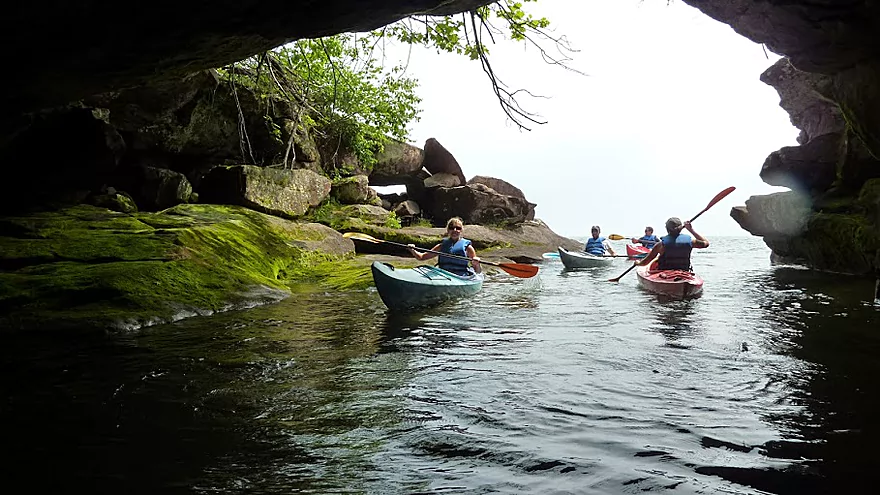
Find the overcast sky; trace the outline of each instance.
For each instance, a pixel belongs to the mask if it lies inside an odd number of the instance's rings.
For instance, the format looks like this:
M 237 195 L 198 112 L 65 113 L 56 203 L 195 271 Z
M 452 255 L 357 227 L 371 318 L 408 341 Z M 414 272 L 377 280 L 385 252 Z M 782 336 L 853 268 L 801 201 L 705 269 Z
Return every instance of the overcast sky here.
M 412 126 L 411 142 L 419 146 L 433 136 L 456 157 L 468 179 L 479 174 L 501 178 L 521 188 L 529 201 L 539 204 L 535 212 L 557 233 L 568 236 L 588 236 L 590 224 L 600 224 L 604 234 L 639 235 L 648 223 L 660 231 L 668 216 L 691 217 L 704 208 L 716 193 L 731 185 L 738 189 L 694 223 L 699 232 L 710 235 L 747 235 L 729 216 L 730 207 L 743 204 L 750 196 L 785 190 L 764 184 L 758 175 L 765 156 L 781 147 L 796 144 L 797 131 L 779 105 L 777 92 L 759 80 L 759 75 L 779 57 L 680 1 L 650 0 L 545 0 L 527 6 L 531 12 L 549 17 L 556 34 L 564 34 L 578 51 L 570 64 L 588 75 L 582 76 L 544 64 L 536 51 L 508 41 L 492 46 L 490 60 L 497 74 L 513 88 L 525 88 L 550 99 L 525 99 L 521 103 L 550 122 L 522 132 L 506 120 L 477 61 L 416 47 L 409 56 L 408 74 L 420 80 L 421 120 Z

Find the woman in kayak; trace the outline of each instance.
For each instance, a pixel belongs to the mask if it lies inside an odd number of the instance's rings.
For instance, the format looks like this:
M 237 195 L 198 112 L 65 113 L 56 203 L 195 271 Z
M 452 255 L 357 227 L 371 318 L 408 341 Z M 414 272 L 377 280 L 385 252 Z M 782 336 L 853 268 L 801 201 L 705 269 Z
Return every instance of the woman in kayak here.
M 654 230 L 650 225 L 645 228 L 645 235 L 640 238 L 632 238 L 631 241 L 633 244 L 640 243 L 645 247 L 649 249 L 653 248 L 654 245 L 661 241 L 659 238 L 653 234 Z
M 692 271 L 691 262 L 691 252 L 693 248 L 709 248 L 709 240 L 695 232 L 689 220 L 683 223 L 678 217 L 672 217 L 665 222 L 668 235 L 663 237 L 652 249 L 650 253 L 636 264 L 640 266 L 648 265 L 658 256 L 657 270 L 677 270 Z M 694 237 L 681 233 L 682 228 L 687 229 Z
M 439 256 L 438 263 L 440 268 L 461 276 L 467 276 L 481 272 L 480 261 L 470 240 L 463 238 L 463 220 L 458 217 L 452 217 L 447 223 L 447 236 L 438 244 L 433 247 L 431 251 L 421 252 L 416 251 L 414 243 L 407 245 L 411 254 L 421 262 Z M 448 256 L 443 256 L 437 253 L 443 253 L 470 258 L 470 262 L 465 260 Z M 473 269 L 469 268 L 472 263 Z

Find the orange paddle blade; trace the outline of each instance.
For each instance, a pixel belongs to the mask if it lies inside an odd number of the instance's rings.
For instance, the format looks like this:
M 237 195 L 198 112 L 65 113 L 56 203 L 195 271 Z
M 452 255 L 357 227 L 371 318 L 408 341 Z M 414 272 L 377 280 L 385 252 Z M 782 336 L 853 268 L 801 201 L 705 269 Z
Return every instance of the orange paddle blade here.
M 500 263 L 493 266 L 497 266 L 509 274 L 519 278 L 530 278 L 538 274 L 539 269 L 537 266 L 517 263 Z

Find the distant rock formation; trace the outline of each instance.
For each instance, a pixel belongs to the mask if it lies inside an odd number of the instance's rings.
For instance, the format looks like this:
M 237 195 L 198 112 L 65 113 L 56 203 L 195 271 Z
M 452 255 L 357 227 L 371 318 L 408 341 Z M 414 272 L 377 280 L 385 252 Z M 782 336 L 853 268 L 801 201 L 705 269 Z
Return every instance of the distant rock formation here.
M 444 173 L 457 176 L 459 180 L 459 184 L 464 184 L 467 182 L 462 170 L 454 156 L 447 150 L 434 138 L 430 138 L 425 142 L 424 149 L 424 158 L 422 165 L 427 171 L 433 175 Z

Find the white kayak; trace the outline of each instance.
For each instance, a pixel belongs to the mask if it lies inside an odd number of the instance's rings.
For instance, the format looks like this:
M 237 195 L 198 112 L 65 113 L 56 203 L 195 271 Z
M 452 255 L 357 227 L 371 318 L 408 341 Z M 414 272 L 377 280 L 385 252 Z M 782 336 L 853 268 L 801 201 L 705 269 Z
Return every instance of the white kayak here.
M 609 267 L 614 261 L 614 257 L 605 257 L 592 255 L 585 252 L 580 252 L 570 251 L 558 246 L 558 252 L 561 260 L 567 269 L 585 268 Z

